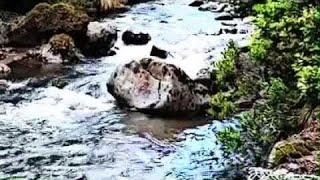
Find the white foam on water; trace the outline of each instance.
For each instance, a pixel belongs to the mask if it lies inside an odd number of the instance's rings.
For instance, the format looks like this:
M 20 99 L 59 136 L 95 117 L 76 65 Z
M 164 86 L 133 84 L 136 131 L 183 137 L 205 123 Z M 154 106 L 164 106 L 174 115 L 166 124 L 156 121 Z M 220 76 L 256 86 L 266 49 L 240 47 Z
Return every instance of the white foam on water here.
M 9 122 L 14 123 L 20 121 L 28 122 L 32 120 L 41 119 L 48 121 L 52 125 L 58 125 L 62 122 L 64 127 L 68 124 L 80 119 L 84 119 L 102 111 L 109 111 L 114 105 L 111 103 L 107 103 L 100 99 L 97 99 L 91 96 L 76 92 L 68 90 L 55 88 L 56 87 L 50 87 L 46 89 L 39 90 L 39 95 L 31 102 L 22 102 L 14 106 L 14 105 L 7 104 L 0 107 L 2 113 L 0 115 L 0 119 Z

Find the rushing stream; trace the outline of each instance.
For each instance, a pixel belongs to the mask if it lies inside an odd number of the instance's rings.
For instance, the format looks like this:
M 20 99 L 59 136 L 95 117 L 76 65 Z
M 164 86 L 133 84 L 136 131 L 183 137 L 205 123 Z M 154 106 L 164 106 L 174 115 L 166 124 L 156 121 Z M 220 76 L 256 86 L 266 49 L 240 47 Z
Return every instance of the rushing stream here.
M 17 177 L 29 179 L 77 179 L 104 180 L 135 180 L 215 179 L 230 179 L 228 167 L 216 142 L 215 133 L 220 129 L 231 124 L 231 121 L 220 122 L 201 117 L 187 118 L 183 117 L 167 119 L 147 116 L 140 113 L 119 109 L 116 105 L 112 96 L 107 92 L 106 83 L 110 75 L 117 65 L 136 59 L 148 56 L 153 44 L 170 52 L 171 56 L 166 61 L 177 65 L 186 71 L 190 77 L 195 78 L 201 69 L 210 67 L 210 63 L 218 58 L 230 38 L 234 39 L 240 43 L 245 43 L 249 34 L 231 34 L 214 35 L 222 28 L 221 21 L 214 20 L 218 13 L 200 11 L 196 8 L 187 6 L 191 0 L 160 0 L 133 6 L 130 11 L 108 18 L 104 19 L 102 23 L 113 24 L 119 29 L 119 37 L 115 49 L 117 55 L 89 61 L 90 63 L 76 65 L 73 70 L 74 75 L 58 76 L 55 81 L 69 82 L 67 86 L 59 88 L 50 84 L 36 88 L 29 88 L 14 95 L 17 103 L 7 102 L 0 102 L 0 178 Z M 147 46 L 125 46 L 120 38 L 121 32 L 129 29 L 139 32 L 150 33 L 152 40 Z M 238 24 L 237 29 L 250 30 L 250 25 L 236 18 L 233 22 Z

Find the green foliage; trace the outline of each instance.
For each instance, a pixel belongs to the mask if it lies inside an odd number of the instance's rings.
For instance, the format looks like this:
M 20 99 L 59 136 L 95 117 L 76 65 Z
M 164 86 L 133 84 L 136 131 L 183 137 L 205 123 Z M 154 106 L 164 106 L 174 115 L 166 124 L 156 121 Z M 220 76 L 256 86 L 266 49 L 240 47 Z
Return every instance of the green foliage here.
M 234 41 L 230 41 L 228 45 L 226 50 L 224 51 L 222 60 L 218 62 L 215 64 L 215 68 L 218 69 L 218 70 L 215 75 L 218 83 L 221 88 L 224 87 L 232 86 L 234 85 L 234 81 L 236 78 L 236 73 L 235 60 L 238 56 L 240 51 L 238 46 L 236 45 Z
M 239 149 L 239 148 L 243 146 L 243 139 L 241 139 L 241 136 L 240 131 L 235 129 L 236 128 L 229 127 L 224 129 L 217 134 L 217 138 L 225 145 L 225 150 L 230 151 L 235 151 Z
M 300 69 L 297 73 L 298 78 L 299 76 L 299 80 L 297 84 L 298 88 L 300 89 L 304 96 L 308 96 L 311 102 L 312 100 L 317 101 L 320 99 L 320 68 L 317 66 L 304 66 L 300 68 Z
M 267 57 L 268 49 L 270 49 L 270 47 L 272 43 L 270 40 L 265 39 L 261 38 L 261 39 L 256 38 L 251 44 L 250 47 L 250 55 L 253 59 L 257 61 L 261 61 L 265 59 Z M 256 36 L 259 36 L 257 33 Z
M 318 174 L 316 175 L 320 176 L 320 151 L 318 151 L 317 154 L 318 170 Z
M 285 101 L 288 96 L 289 90 L 284 83 L 280 78 L 271 78 L 270 82 L 267 86 L 267 92 L 266 97 L 271 105 L 274 106 L 276 106 L 280 104 L 281 102 L 285 102 Z
M 212 97 L 209 102 L 211 106 L 211 109 L 209 109 L 208 113 L 214 117 L 219 119 L 223 119 L 231 115 L 236 111 L 236 107 L 234 103 L 232 101 L 232 91 L 228 91 L 230 92 L 220 92 L 212 96 Z
M 265 163 L 267 160 L 267 153 L 271 151 L 272 146 L 283 132 L 290 134 L 294 133 L 298 125 L 299 119 L 294 108 L 296 104 L 296 100 L 298 99 L 296 91 L 291 91 L 283 82 L 280 78 L 272 78 L 269 83 L 265 82 L 264 85 L 264 89 L 263 102 L 258 103 L 250 110 L 240 113 L 237 117 L 240 124 L 240 129 L 234 130 L 227 129 L 220 132 L 218 138 L 225 146 L 226 150 L 230 150 L 242 153 L 246 156 L 248 151 L 254 152 L 253 154 L 249 154 L 248 158 L 253 159 L 259 163 Z M 241 141 L 235 138 L 235 134 L 240 136 Z
M 252 58 L 268 68 L 268 72 L 269 76 L 277 76 L 281 77 L 294 86 L 291 88 L 298 88 L 305 94 L 303 94 L 307 101 L 320 100 L 317 94 L 320 92 L 318 88 L 319 81 L 318 68 L 320 64 L 320 60 L 317 54 L 319 54 L 319 49 L 318 45 L 320 32 L 319 27 L 319 20 L 316 15 L 317 13 L 316 8 L 308 5 L 304 6 L 300 4 L 289 1 L 282 0 L 274 1 L 269 0 L 266 4 L 257 5 L 253 8 L 257 14 L 253 21 L 257 28 L 250 47 L 250 53 Z
M 227 150 L 240 152 L 244 155 L 249 152 L 248 158 L 253 159 L 260 165 L 266 163 L 267 156 L 278 139 L 285 138 L 297 132 L 307 124 L 310 110 L 320 105 L 320 10 L 316 9 L 314 1 L 303 2 L 283 0 L 267 0 L 266 4 L 259 4 L 254 6 L 253 10 L 255 14 L 252 21 L 255 26 L 255 32 L 252 37 L 248 53 L 242 52 L 232 41 L 228 46 L 223 55 L 223 59 L 215 64 L 217 69 L 214 73 L 218 86 L 219 92 L 211 97 L 210 104 L 212 108 L 208 111 L 214 118 L 223 119 L 238 113 L 237 118 L 240 125 L 239 129 L 228 128 L 218 133 L 218 139 L 224 143 Z M 248 102 L 247 99 L 252 102 L 251 109 L 240 107 Z M 245 112 L 238 112 L 244 108 Z
M 262 86 L 261 81 L 259 78 L 255 77 L 249 73 L 248 73 L 244 75 L 239 75 L 236 80 L 236 90 L 234 94 L 234 97 L 245 97 L 249 95 L 255 94 L 261 87 Z

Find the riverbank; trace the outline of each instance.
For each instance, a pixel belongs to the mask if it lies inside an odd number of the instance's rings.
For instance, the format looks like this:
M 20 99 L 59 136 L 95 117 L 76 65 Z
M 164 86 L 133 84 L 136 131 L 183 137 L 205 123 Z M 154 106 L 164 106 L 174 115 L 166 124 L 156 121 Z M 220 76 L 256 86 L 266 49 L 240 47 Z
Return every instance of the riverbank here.
M 213 72 L 217 81 L 219 92 L 212 96 L 210 113 L 215 117 L 222 119 L 237 114 L 240 124 L 240 129 L 228 128 L 219 133 L 220 140 L 226 144 L 226 149 L 241 152 L 248 154 L 247 158 L 259 159 L 251 166 L 261 166 L 266 168 L 277 169 L 284 168 L 294 173 L 316 175 L 319 166 L 317 158 L 319 150 L 317 137 L 318 133 L 318 97 L 319 47 L 319 12 L 317 12 L 318 1 L 306 2 L 269 1 L 264 4 L 254 6 L 255 15 L 253 22 L 255 29 L 250 46 L 245 50 L 238 47 L 235 42 L 231 42 L 224 54 L 223 60 L 217 63 L 217 71 Z

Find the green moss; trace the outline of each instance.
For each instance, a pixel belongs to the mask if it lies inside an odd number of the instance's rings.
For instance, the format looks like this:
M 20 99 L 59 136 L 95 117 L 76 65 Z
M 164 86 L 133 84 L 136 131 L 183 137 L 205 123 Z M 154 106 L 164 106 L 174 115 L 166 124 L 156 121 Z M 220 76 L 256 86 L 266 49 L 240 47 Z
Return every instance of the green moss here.
M 48 1 L 52 4 L 60 3 L 64 3 L 73 5 L 76 9 L 84 10 L 85 11 L 91 8 L 97 8 L 99 3 L 98 4 L 98 0 L 50 0 Z
M 290 158 L 297 157 L 301 157 L 305 155 L 311 154 L 311 153 L 308 148 L 309 148 L 307 142 L 305 142 L 301 140 L 285 140 L 287 141 L 282 141 L 277 143 L 271 153 L 270 158 L 270 163 L 271 163 L 273 167 L 277 167 L 279 165 L 284 161 L 286 161 Z
M 53 55 L 60 55 L 64 63 L 66 62 L 69 63 L 74 63 L 79 61 L 81 56 L 80 51 L 76 48 L 74 40 L 69 35 L 65 34 L 57 34 L 59 35 L 54 35 L 49 41 L 50 48 L 49 51 L 52 52 Z
M 55 54 L 72 51 L 73 48 L 75 48 L 75 44 L 73 39 L 68 35 L 64 34 L 60 34 L 53 36 L 49 41 L 50 46 L 51 44 L 51 52 L 52 50 L 54 55 Z
M 75 40 L 85 35 L 89 21 L 89 17 L 84 11 L 78 10 L 73 6 L 69 4 L 63 3 L 59 3 L 51 5 L 47 3 L 40 3 L 29 12 L 27 13 L 25 18 L 21 19 L 12 29 L 8 34 L 8 36 L 11 42 L 17 44 L 27 44 L 36 45 L 40 43 L 44 39 L 49 39 L 52 35 L 60 33 L 65 33 L 71 35 Z

